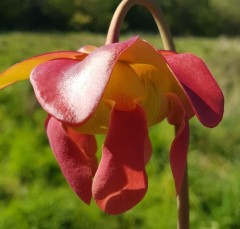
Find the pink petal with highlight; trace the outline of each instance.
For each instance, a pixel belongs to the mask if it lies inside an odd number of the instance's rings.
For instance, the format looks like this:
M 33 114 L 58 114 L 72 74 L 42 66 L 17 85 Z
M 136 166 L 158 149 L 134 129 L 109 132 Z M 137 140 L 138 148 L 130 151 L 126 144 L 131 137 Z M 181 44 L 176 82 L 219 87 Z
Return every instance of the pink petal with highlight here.
M 95 154 L 97 149 L 96 142 L 94 136 L 88 135 L 82 135 L 71 130 L 67 133 L 62 126 L 61 122 L 52 117 L 49 117 L 46 124 L 46 129 L 50 144 L 52 149 L 61 169 L 63 174 L 68 182 L 72 188 L 76 193 L 85 203 L 89 204 L 91 200 L 92 194 L 91 190 L 92 186 L 92 178 L 96 169 L 96 163 Z
M 32 69 L 41 64 L 47 61 L 55 59 L 67 58 L 68 59 L 76 59 L 80 61 L 86 57 L 85 53 L 78 52 L 64 51 L 59 51 L 57 52 L 52 52 L 39 55 L 33 57 L 20 62 L 12 66 L 5 71 L 0 74 L 0 89 L 1 89 L 10 85 L 18 81 L 29 79 Z
M 96 109 L 101 99 L 115 64 L 122 52 L 123 52 L 136 41 L 137 37 L 124 42 L 112 44 L 100 47 L 87 56 L 84 60 L 80 62 L 73 60 L 56 60 L 50 61 L 38 66 L 32 71 L 30 79 L 34 89 L 37 99 L 45 110 L 50 114 L 59 120 L 72 125 L 78 125 L 86 121 L 93 113 Z
M 93 195 L 96 202 L 102 210 L 110 214 L 120 214 L 130 209 L 138 203 L 144 196 L 147 190 L 147 178 L 145 170 L 144 158 L 145 142 L 147 135 L 147 127 L 145 115 L 140 107 L 136 107 L 134 110 L 128 111 L 120 111 L 115 109 L 112 111 L 109 129 L 103 148 L 103 153 L 101 161 L 93 182 Z

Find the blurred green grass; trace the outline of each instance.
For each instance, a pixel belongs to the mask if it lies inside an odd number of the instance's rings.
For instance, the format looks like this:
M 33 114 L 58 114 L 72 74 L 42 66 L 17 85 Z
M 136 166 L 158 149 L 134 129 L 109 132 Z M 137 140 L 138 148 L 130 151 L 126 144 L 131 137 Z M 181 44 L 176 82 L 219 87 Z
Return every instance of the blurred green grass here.
M 133 209 L 123 215 L 115 216 L 110 216 L 100 211 L 92 201 L 90 208 L 84 205 L 75 195 L 67 185 L 50 150 L 44 131 L 43 124 L 46 115 L 37 104 L 29 82 L 20 82 L 0 92 L 0 116 L 1 120 L 0 133 L 0 229 L 11 228 L 63 229 L 68 228 L 106 228 L 110 229 L 141 228 L 147 229 L 164 228 L 176 228 L 176 202 L 173 182 L 168 159 L 168 150 L 173 137 L 173 128 L 164 122 L 150 129 L 150 134 L 154 151 L 153 156 L 147 168 L 149 180 L 149 190 L 144 200 Z M 191 141 L 189 155 L 190 200 L 191 208 L 191 227 L 198 229 L 235 229 L 240 228 L 240 155 L 240 138 L 239 111 L 240 98 L 239 94 L 240 82 L 240 38 L 229 38 L 225 37 L 213 38 L 179 37 L 174 39 L 178 52 L 191 52 L 204 59 L 219 83 L 225 95 L 226 102 L 224 120 L 216 129 L 207 129 L 200 125 L 196 119 L 191 120 Z M 60 50 L 76 50 L 83 45 L 89 44 L 98 46 L 104 44 L 105 36 L 100 34 L 84 33 L 32 33 L 10 32 L 0 34 L 0 72 L 15 63 L 31 56 L 46 52 Z M 163 48 L 159 35 L 149 34 L 141 34 L 141 37 L 159 48 Z M 98 136 L 99 149 L 104 137 Z M 120 39 L 126 39 L 134 34 L 125 35 Z

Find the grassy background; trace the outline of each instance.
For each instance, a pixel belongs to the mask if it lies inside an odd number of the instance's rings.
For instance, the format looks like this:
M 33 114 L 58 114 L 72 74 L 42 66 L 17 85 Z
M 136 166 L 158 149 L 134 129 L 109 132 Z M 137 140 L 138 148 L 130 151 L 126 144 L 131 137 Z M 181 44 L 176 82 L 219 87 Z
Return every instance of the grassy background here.
M 154 152 L 152 159 L 147 167 L 149 179 L 149 189 L 145 199 L 132 210 L 122 215 L 116 216 L 110 216 L 100 211 L 92 201 L 90 207 L 83 204 L 75 195 L 66 183 L 51 152 L 44 132 L 43 123 L 46 115 L 36 102 L 29 82 L 22 82 L 0 91 L 0 169 L 0 229 L 13 228 L 30 229 L 101 228 L 115 229 L 138 228 L 150 229 L 161 228 L 176 228 L 176 201 L 168 158 L 168 150 L 173 137 L 173 130 L 166 122 L 154 127 L 150 131 Z M 178 52 L 191 52 L 204 59 L 224 91 L 226 103 L 224 120 L 216 129 L 207 129 L 200 125 L 196 119 L 191 120 L 191 141 L 189 155 L 190 200 L 191 208 L 191 226 L 195 229 L 235 229 L 240 228 L 240 155 L 240 144 L 239 135 L 240 131 L 239 118 L 240 56 L 240 38 L 229 38 L 225 37 L 211 38 L 182 37 L 174 39 Z M 10 32 L 0 34 L 0 71 L 19 61 L 40 53 L 59 50 L 75 50 L 85 44 L 100 45 L 104 44 L 105 37 L 101 34 L 79 33 L 28 33 Z M 161 41 L 158 35 L 142 34 L 142 37 L 161 49 Z M 103 136 L 98 136 L 99 148 L 103 140 Z M 124 39 L 132 35 L 121 37 Z

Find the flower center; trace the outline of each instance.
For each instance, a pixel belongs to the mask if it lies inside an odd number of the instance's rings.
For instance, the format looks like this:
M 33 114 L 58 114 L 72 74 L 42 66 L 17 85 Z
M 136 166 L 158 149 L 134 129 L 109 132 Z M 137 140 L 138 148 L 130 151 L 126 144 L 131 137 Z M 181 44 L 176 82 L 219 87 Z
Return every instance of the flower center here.
M 127 64 L 123 62 L 117 62 L 114 68 L 111 76 L 103 96 L 103 101 L 104 101 L 119 110 L 130 110 L 134 109 L 136 105 L 136 101 L 143 97 L 144 93 L 144 86 L 141 80 L 133 69 Z

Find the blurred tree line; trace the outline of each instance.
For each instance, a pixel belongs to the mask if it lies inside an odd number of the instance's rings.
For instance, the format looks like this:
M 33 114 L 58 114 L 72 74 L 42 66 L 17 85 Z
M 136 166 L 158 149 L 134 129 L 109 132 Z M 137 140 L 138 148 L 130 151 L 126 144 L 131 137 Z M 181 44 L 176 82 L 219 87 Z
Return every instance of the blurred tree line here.
M 31 0 L 0 0 L 0 30 L 74 30 L 72 31 L 86 30 L 96 32 L 106 32 L 113 13 L 115 9 L 121 0 Z M 174 35 L 199 35 L 203 36 L 232 35 L 240 35 L 240 7 L 239 0 L 174 0 L 157 0 L 163 11 Z M 123 31 L 134 30 L 145 30 L 151 32 L 157 29 L 149 12 L 142 7 L 133 7 L 128 14 L 123 27 Z

